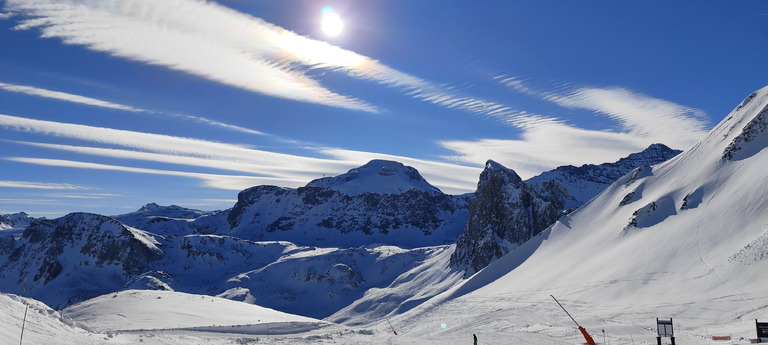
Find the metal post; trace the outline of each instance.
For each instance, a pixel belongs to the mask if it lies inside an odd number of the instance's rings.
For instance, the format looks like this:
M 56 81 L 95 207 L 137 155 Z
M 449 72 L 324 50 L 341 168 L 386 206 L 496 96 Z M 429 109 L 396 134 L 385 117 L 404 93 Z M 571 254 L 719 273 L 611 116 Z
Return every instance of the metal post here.
M 573 321 L 579 328 L 580 326 L 578 323 L 567 311 L 553 295 L 550 295 L 556 302 Z
M 388 320 L 388 316 L 386 319 L 392 330 L 394 334 L 394 335 L 398 335 L 396 331 L 392 325 L 389 319 Z
M 21 330 L 20 339 L 19 345 L 22 345 L 23 340 L 23 336 L 25 325 L 26 318 L 28 310 L 28 302 L 27 304 L 25 300 L 25 311 Z M 26 296 L 26 292 L 27 286 L 26 288 L 27 282 L 27 278 L 25 275 L 23 291 L 23 295 L 21 296 L 25 297 Z
M 24 316 L 21 331 L 20 340 L 19 344 L 22 345 L 23 339 L 23 335 L 25 326 L 25 322 L 27 314 L 28 309 L 28 305 L 27 303 Z
M 550 295 L 556 302 L 565 312 L 573 321 L 577 326 L 579 330 L 585 339 L 587 344 L 588 345 L 596 345 L 596 344 L 592 338 L 584 328 L 580 326 L 572 316 L 567 311 L 553 295 Z

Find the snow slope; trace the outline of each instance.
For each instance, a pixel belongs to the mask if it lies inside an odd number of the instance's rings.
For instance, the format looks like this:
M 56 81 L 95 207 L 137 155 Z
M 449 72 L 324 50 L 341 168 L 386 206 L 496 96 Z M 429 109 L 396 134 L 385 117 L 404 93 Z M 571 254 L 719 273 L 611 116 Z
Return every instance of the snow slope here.
M 0 322 L 0 344 L 19 344 L 21 340 L 23 344 L 78 344 L 89 345 L 102 344 L 110 339 L 106 335 L 89 331 L 76 324 L 73 320 L 50 308 L 41 302 L 11 294 L 0 293 L 0 315 L 2 315 L 2 322 Z M 22 324 L 24 324 L 24 331 L 22 337 Z
M 398 322 L 413 324 L 435 315 L 444 315 L 455 322 L 468 323 L 479 331 L 488 331 L 497 344 L 509 333 L 470 320 L 492 319 L 517 331 L 522 321 L 518 313 L 549 311 L 544 315 L 522 319 L 538 321 L 545 334 L 557 335 L 569 321 L 548 295 L 556 295 L 595 337 L 597 331 L 608 328 L 625 343 L 638 339 L 650 344 L 656 336 L 646 328 L 654 329 L 656 317 L 677 319 L 678 343 L 708 344 L 713 332 L 728 332 L 740 337 L 755 336 L 754 319 L 768 320 L 768 295 L 766 287 L 768 240 L 768 174 L 765 169 L 768 164 L 768 125 L 768 87 L 748 98 L 696 145 L 678 156 L 657 166 L 640 168 L 617 181 L 593 200 L 560 221 L 543 233 L 489 266 L 458 287 L 400 318 Z M 464 314 L 455 318 L 457 310 Z
M 168 291 L 136 290 L 129 290 L 100 296 L 64 309 L 61 314 L 96 332 L 174 329 L 200 329 L 204 327 L 208 330 L 215 328 L 249 327 L 250 334 L 260 329 L 264 331 L 296 333 L 329 325 L 329 323 L 306 317 L 289 314 L 249 304 L 216 297 Z

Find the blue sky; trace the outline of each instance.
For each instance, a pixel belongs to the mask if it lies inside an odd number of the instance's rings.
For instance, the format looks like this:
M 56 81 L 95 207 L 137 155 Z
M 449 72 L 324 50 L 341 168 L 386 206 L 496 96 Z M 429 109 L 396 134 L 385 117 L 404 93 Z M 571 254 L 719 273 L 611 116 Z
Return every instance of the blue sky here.
M 146 203 L 173 204 L 206 210 L 231 208 L 240 190 L 262 184 L 297 188 L 316 178 L 341 174 L 372 159 L 391 159 L 417 168 L 433 185 L 450 194 L 473 192 L 486 159 L 493 159 L 527 178 L 560 165 L 611 162 L 658 142 L 684 150 L 725 117 L 745 96 L 768 83 L 768 1 L 743 1 L 397 1 L 239 0 L 202 2 L 187 0 L 0 0 L 0 214 L 23 211 L 35 216 L 57 217 L 75 210 L 115 215 L 132 211 Z M 341 17 L 344 27 L 338 36 L 325 35 L 320 25 L 324 7 Z

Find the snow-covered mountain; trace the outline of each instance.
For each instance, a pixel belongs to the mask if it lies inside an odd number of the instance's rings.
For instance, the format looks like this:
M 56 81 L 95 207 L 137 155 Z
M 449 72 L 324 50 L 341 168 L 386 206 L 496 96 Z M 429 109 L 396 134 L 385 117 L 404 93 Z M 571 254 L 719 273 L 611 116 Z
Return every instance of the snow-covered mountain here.
M 22 230 L 28 226 L 35 218 L 31 217 L 24 212 L 17 213 L 0 215 L 0 231 L 15 230 Z
M 143 206 L 137 211 L 121 215 L 111 216 L 115 219 L 129 226 L 145 230 L 158 235 L 179 236 L 196 233 L 207 234 L 221 232 L 221 229 L 226 228 L 226 220 L 229 210 L 219 211 L 204 211 L 186 208 L 175 205 L 165 206 L 161 206 L 154 203 L 150 203 Z
M 697 144 L 669 161 L 652 167 L 641 167 L 622 177 L 599 195 L 540 234 L 490 265 L 452 290 L 393 320 L 398 324 L 419 325 L 411 331 L 421 335 L 414 340 L 449 341 L 457 336 L 466 338 L 467 328 L 494 342 L 518 337 L 510 333 L 529 332 L 526 343 L 546 343 L 536 338 L 566 339 L 568 327 L 575 331 L 575 327 L 550 298 L 550 294 L 560 297 L 573 316 L 598 339 L 601 328 L 611 335 L 613 343 L 655 343 L 655 318 L 674 318 L 678 343 L 710 344 L 710 335 L 733 335 L 732 343 L 748 343 L 755 335 L 755 319 L 768 320 L 768 297 L 765 293 L 768 267 L 768 171 L 768 92 L 768 86 L 750 96 Z M 462 326 L 437 336 L 418 322 L 439 314 L 444 323 Z M 580 341 L 577 330 L 571 340 Z
M 566 209 L 576 209 L 594 197 L 619 178 L 640 166 L 649 166 L 661 163 L 679 154 L 681 150 L 674 150 L 662 144 L 657 143 L 650 146 L 641 152 L 635 153 L 611 163 L 604 163 L 599 165 L 587 164 L 577 167 L 569 165 L 559 167 L 553 170 L 542 173 L 525 181 L 529 186 L 534 186 L 551 181 L 555 181 L 564 187 L 573 198 L 564 200 Z
M 357 272 L 374 262 L 386 262 L 392 270 L 379 286 L 367 287 L 363 294 L 322 322 L 239 305 L 213 297 L 157 291 L 123 291 L 102 296 L 57 312 L 36 301 L 0 293 L 0 311 L 8 316 L 0 327 L 3 339 L 17 339 L 25 304 L 30 304 L 26 335 L 34 343 L 61 342 L 91 344 L 159 343 L 166 344 L 208 343 L 212 344 L 251 343 L 292 344 L 337 343 L 341 344 L 470 343 L 474 333 L 482 344 L 572 344 L 584 341 L 573 322 L 549 296 L 553 294 L 599 343 L 626 344 L 656 344 L 656 318 L 673 318 L 678 344 L 714 344 L 712 335 L 729 336 L 731 344 L 747 344 L 755 335 L 755 319 L 768 322 L 768 296 L 765 291 L 768 245 L 768 172 L 768 86 L 748 98 L 696 145 L 664 163 L 635 168 L 578 209 L 470 277 L 462 280 L 460 272 L 448 268 L 452 245 L 406 250 L 391 246 L 360 247 L 353 250 L 298 246 L 287 242 L 256 242 L 213 234 L 153 235 L 136 231 L 97 215 L 75 214 L 66 217 L 72 225 L 91 224 L 128 243 L 141 242 L 143 247 L 160 249 L 163 255 L 129 285 L 151 283 L 169 288 L 232 276 L 219 290 L 223 298 L 249 300 L 278 300 L 280 295 L 262 295 L 255 289 L 289 281 L 274 292 L 309 282 L 308 294 L 333 280 L 351 286 L 360 280 L 344 266 L 328 263 L 356 257 L 344 265 Z M 25 253 L 61 226 L 63 243 L 42 251 L 55 256 L 60 247 L 65 257 L 95 262 L 92 256 L 79 253 L 71 244 L 79 237 L 64 228 L 60 219 L 33 223 L 14 246 L 13 253 Z M 7 264 L 40 273 L 35 262 L 44 262 L 45 256 L 34 257 L 25 264 Z M 503 167 L 493 166 L 493 173 L 506 172 L 509 180 L 524 189 Z M 113 271 L 123 270 L 122 266 L 103 261 Z M 239 271 L 249 263 L 263 268 Z M 326 253 L 335 258 L 327 262 L 320 258 Z M 266 283 L 244 286 L 261 278 Z M 83 239 L 93 233 L 82 229 Z M 167 266 L 170 271 L 150 271 Z M 0 275 L 4 280 L 10 275 L 4 270 Z M 296 267 L 293 275 L 285 266 Z M 12 262 L 4 256 L 1 263 Z
M 126 226 L 110 217 L 84 213 L 73 213 L 55 220 L 42 219 L 34 221 L 24 231 L 20 240 L 10 243 L 0 255 L 0 278 L 4 291 L 19 293 L 26 288 L 28 295 L 56 308 L 104 293 L 121 289 L 127 277 L 138 275 L 149 270 L 151 264 L 163 255 L 156 237 L 142 230 Z
M 305 315 L 325 317 L 348 305 L 363 295 L 368 289 L 384 287 L 430 255 L 435 249 L 430 247 L 410 249 L 379 245 L 345 248 L 321 248 L 295 245 L 289 242 L 255 242 L 227 236 L 196 234 L 180 236 L 161 236 L 127 226 L 110 217 L 83 213 L 74 213 L 58 219 L 33 222 L 24 232 L 21 238 L 0 254 L 0 283 L 5 291 L 20 294 L 25 290 L 28 295 L 57 309 L 104 294 L 127 289 L 168 290 L 218 296 Z
M 358 168 L 352 169 L 346 173 L 335 177 L 325 177 L 308 182 L 307 187 L 317 187 L 335 190 L 351 196 L 367 193 L 386 194 L 401 194 L 410 190 L 415 190 L 425 192 L 439 192 L 439 189 L 428 183 L 415 168 L 403 165 L 402 163 L 383 160 L 373 160 Z
M 465 270 L 467 276 L 471 275 L 525 242 L 551 225 L 561 216 L 580 206 L 606 188 L 617 179 L 636 168 L 661 163 L 680 153 L 661 144 L 654 144 L 642 152 L 632 154 L 616 162 L 597 165 L 584 165 L 580 167 L 563 166 L 524 181 L 513 171 L 493 161 L 488 161 L 478 183 L 478 187 L 472 198 L 466 227 L 458 241 L 450 262 L 451 266 Z
M 175 206 L 145 205 L 135 212 L 109 217 L 94 214 L 74 213 L 55 220 L 37 219 L 21 233 L 0 238 L 0 275 L 3 291 L 21 293 L 26 279 L 29 295 L 58 308 L 106 293 L 128 289 L 169 290 L 220 296 L 314 317 L 325 317 L 351 305 L 373 288 L 394 291 L 392 286 L 412 285 L 425 280 L 400 277 L 410 271 L 424 275 L 424 262 L 433 262 L 432 256 L 453 251 L 453 245 L 466 225 L 470 195 L 447 196 L 424 181 L 415 169 L 387 161 L 373 161 L 338 177 L 316 180 L 299 189 L 260 186 L 244 190 L 233 208 L 221 211 L 201 211 Z M 539 232 L 556 219 L 566 198 L 559 184 L 545 181 L 526 189 L 522 202 L 529 206 L 521 215 L 528 215 L 533 208 L 544 216 L 539 221 L 523 220 L 537 225 L 534 231 L 526 231 L 526 239 Z M 407 306 L 377 303 L 364 309 L 373 316 L 408 309 L 448 288 L 459 277 L 448 271 L 449 280 L 434 273 L 425 275 L 436 287 L 414 299 L 402 294 L 391 301 L 401 300 Z M 475 210 L 511 205 L 507 199 L 497 205 L 494 198 L 475 198 Z M 497 193 L 496 188 L 512 181 L 507 179 L 490 185 L 487 194 Z M 506 174 L 515 173 L 493 163 L 495 169 Z M 526 188 L 518 176 L 515 182 Z M 362 181 L 371 184 L 367 190 Z
M 331 246 L 357 246 L 375 243 L 389 244 L 409 248 L 455 243 L 466 222 L 469 200 L 467 195 L 455 196 L 445 194 L 428 184 L 415 169 L 390 161 L 374 160 L 364 166 L 337 177 L 320 179 L 311 182 L 305 187 L 293 189 L 270 186 L 258 186 L 240 192 L 236 203 L 229 213 L 227 219 L 231 229 L 226 235 L 252 240 L 282 240 L 304 245 Z

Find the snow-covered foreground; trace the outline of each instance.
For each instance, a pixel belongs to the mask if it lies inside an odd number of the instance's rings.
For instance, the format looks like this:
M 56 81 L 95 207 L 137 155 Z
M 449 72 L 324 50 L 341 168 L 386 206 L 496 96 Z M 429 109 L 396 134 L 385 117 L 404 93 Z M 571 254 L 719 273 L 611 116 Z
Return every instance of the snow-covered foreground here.
M 216 297 L 167 291 L 137 290 L 129 290 L 102 296 L 68 307 L 61 312 L 64 316 L 95 331 L 125 331 L 190 328 L 206 328 L 247 327 L 255 330 L 263 328 L 265 333 L 270 331 L 271 324 L 279 324 L 275 328 L 274 333 L 284 332 L 286 328 L 291 330 L 290 333 L 327 326 L 328 323 L 306 317 L 289 314 L 249 304 Z
M 0 310 L 9 317 L 0 327 L 0 336 L 15 343 L 19 339 L 25 303 L 30 303 L 24 335 L 24 344 L 309 344 L 325 343 L 346 344 L 472 344 L 472 334 L 477 334 L 480 344 L 581 344 L 585 341 L 572 322 L 548 294 L 562 292 L 558 289 L 537 291 L 501 293 L 488 297 L 489 291 L 480 290 L 449 300 L 430 302 L 423 308 L 389 319 L 399 335 L 393 333 L 386 319 L 367 325 L 349 327 L 282 313 L 243 303 L 205 296 L 153 291 L 129 291 L 100 297 L 69 308 L 60 313 L 50 309 L 38 302 L 22 299 L 14 295 L 0 295 Z M 711 335 L 732 335 L 734 344 L 747 344 L 749 336 L 754 338 L 754 319 L 747 315 L 739 319 L 731 317 L 749 310 L 728 310 L 743 303 L 735 295 L 692 303 L 653 305 L 583 302 L 564 294 L 558 298 L 580 324 L 586 328 L 599 344 L 656 344 L 655 318 L 674 317 L 677 344 L 710 344 Z

